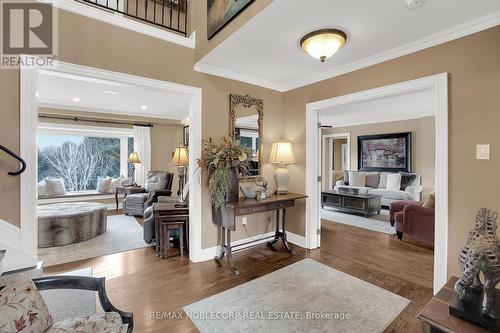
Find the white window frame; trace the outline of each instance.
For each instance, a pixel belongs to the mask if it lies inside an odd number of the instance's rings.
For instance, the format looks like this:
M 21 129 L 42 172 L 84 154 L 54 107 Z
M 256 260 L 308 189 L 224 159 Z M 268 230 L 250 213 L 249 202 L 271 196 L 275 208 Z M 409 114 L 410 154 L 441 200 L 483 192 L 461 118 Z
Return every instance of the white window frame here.
M 134 136 L 132 128 L 122 128 L 108 127 L 94 126 L 59 123 L 38 123 L 37 130 L 37 134 L 80 136 L 107 138 L 113 138 L 120 139 L 120 174 L 126 177 L 128 176 L 128 139 Z

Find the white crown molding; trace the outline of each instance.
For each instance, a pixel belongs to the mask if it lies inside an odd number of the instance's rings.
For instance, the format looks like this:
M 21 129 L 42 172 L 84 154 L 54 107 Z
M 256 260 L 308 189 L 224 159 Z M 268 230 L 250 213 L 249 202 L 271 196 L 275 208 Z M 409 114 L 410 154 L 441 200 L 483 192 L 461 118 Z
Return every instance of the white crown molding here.
M 199 61 L 195 66 L 195 71 L 244 82 L 283 92 L 288 91 L 315 83 L 380 63 L 406 55 L 447 42 L 487 29 L 491 28 L 500 24 L 500 11 L 496 11 L 487 15 L 442 31 L 432 35 L 401 46 L 374 55 L 336 68 L 308 78 L 286 85 L 281 85 L 274 82 L 264 80 L 234 71 L 229 71 L 220 67 L 203 64 Z
M 159 39 L 172 43 L 193 49 L 195 48 L 195 32 L 193 32 L 189 38 L 185 37 L 179 35 L 154 26 L 131 19 L 119 13 L 114 13 L 72 0 L 56 0 L 52 2 L 54 7 L 71 12 L 120 27 L 147 35 Z M 40 2 L 47 2 L 47 0 L 37 0 Z
M 268 81 L 260 79 L 259 78 L 235 72 L 215 66 L 208 65 L 197 62 L 194 66 L 194 71 L 216 76 L 234 80 L 251 84 L 274 90 L 281 92 L 285 92 L 282 87 L 278 87 L 275 83 Z
M 0 219 L 0 243 L 5 246 L 7 246 L 14 249 L 19 250 L 21 246 L 20 235 L 20 229 L 4 220 Z M 0 250 L 2 247 L 0 245 Z

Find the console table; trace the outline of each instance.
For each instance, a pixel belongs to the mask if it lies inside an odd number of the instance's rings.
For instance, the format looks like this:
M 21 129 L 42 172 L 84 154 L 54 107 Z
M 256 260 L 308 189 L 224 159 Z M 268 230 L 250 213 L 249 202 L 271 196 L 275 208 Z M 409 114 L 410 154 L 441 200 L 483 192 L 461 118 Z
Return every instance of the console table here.
M 286 217 L 286 209 L 295 206 L 295 200 L 307 198 L 308 197 L 302 194 L 289 193 L 284 195 L 273 195 L 269 198 L 262 200 L 240 198 L 238 201 L 230 202 L 226 203 L 220 210 L 213 211 L 213 222 L 220 227 L 221 237 L 219 254 L 213 259 L 219 264 L 226 255 L 230 269 L 235 275 L 239 275 L 239 271 L 232 262 L 232 254 L 233 250 L 240 250 L 251 246 L 265 239 L 271 239 L 267 244 L 270 248 L 274 250 L 274 244 L 281 240 L 285 248 L 290 254 L 294 254 L 288 243 L 285 229 Z M 233 246 L 231 244 L 231 231 L 236 231 L 236 217 L 260 213 L 270 211 L 276 211 L 276 230 L 275 235 Z M 282 218 L 280 227 L 280 215 Z

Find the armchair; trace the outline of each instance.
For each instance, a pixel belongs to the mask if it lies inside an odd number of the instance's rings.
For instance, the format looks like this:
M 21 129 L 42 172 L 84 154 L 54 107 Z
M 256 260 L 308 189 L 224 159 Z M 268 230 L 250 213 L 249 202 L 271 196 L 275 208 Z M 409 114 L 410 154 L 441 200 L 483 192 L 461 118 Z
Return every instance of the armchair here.
M 120 315 L 124 328 L 123 332 L 132 333 L 133 329 L 133 313 L 122 311 L 113 306 L 106 293 L 105 284 L 105 278 L 99 278 L 76 276 L 54 276 L 50 277 L 43 277 L 32 279 L 39 291 L 55 289 L 76 289 L 93 291 L 97 292 L 102 309 L 106 312 L 115 312 Z
M 173 174 L 165 171 L 151 171 L 147 173 L 144 187 L 137 187 L 126 188 L 125 197 L 123 201 L 123 211 L 125 215 L 144 216 L 144 211 L 155 202 L 159 196 L 171 196 L 172 192 L 171 190 L 173 179 Z
M 391 224 L 395 227 L 398 239 L 402 239 L 405 233 L 414 239 L 430 246 L 434 246 L 435 209 L 423 207 L 421 202 L 409 201 L 404 201 L 402 202 L 395 202 L 391 204 L 390 216 Z

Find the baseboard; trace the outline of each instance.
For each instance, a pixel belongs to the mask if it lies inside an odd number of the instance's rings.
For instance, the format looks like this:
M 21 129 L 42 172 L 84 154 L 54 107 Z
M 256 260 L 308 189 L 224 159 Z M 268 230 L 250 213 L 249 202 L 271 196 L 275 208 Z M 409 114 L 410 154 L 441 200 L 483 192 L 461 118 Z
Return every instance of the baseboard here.
M 287 232 L 287 239 L 289 242 L 301 247 L 305 249 L 306 248 L 307 248 L 306 244 L 306 240 L 305 236 L 301 236 L 290 232 Z
M 206 249 L 202 249 L 199 254 L 191 257 L 191 261 L 196 262 L 200 262 L 212 260 L 217 255 L 219 250 L 219 246 L 214 246 Z M 265 238 L 275 235 L 273 231 L 268 233 L 259 235 L 239 240 L 232 242 L 233 246 L 242 244 L 248 242 L 258 240 L 254 245 L 265 243 L 270 240 Z M 289 242 L 306 249 L 306 241 L 304 236 L 300 236 L 290 232 L 287 232 L 287 238 Z M 245 248 L 241 249 L 244 250 Z
M 1 219 L 0 220 L 0 243 L 13 249 L 19 250 L 21 247 L 21 237 L 20 228 L 17 227 Z

